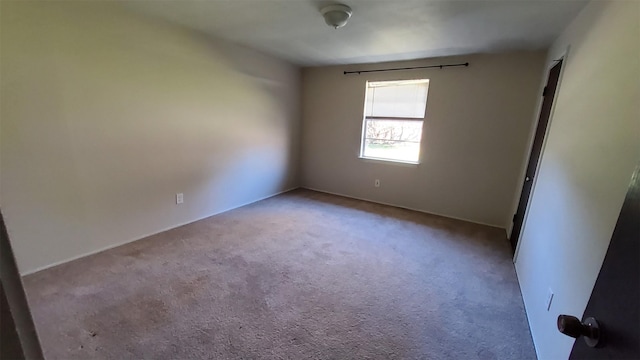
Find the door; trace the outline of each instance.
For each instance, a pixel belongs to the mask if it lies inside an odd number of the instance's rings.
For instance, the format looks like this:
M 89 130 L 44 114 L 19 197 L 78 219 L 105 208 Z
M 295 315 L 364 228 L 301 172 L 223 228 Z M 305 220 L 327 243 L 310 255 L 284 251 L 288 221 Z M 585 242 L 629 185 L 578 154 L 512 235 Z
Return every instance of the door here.
M 526 170 L 525 179 L 522 190 L 516 213 L 513 218 L 513 224 L 510 241 L 514 252 L 516 247 L 521 231 L 527 206 L 532 188 L 533 180 L 536 173 L 550 115 L 563 61 L 559 59 L 558 63 L 553 66 L 549 72 L 548 80 L 543 92 L 543 100 L 533 143 Z
M 584 314 L 584 318 L 593 317 L 598 321 L 604 338 L 603 346 L 595 348 L 588 347 L 583 339 L 578 338 L 575 342 L 569 359 L 640 359 L 640 176 L 640 164 L 634 173 L 602 266 Z

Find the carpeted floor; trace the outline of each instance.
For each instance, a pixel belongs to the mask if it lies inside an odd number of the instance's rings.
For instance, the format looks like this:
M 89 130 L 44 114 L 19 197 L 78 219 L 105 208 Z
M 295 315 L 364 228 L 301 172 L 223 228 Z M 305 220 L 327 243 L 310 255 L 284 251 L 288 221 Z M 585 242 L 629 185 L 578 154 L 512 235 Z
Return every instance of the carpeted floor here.
M 410 359 L 536 359 L 504 230 L 306 190 L 297 190 L 25 277 L 26 289 L 47 359 Z

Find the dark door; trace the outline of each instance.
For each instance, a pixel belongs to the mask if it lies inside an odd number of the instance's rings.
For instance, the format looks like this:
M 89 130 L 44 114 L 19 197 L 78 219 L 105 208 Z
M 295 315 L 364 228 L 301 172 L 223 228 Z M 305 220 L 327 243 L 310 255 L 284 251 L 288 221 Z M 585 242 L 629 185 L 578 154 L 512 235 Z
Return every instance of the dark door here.
M 582 337 L 576 340 L 569 359 L 640 359 L 640 165 L 634 173 L 607 252 L 601 269 L 584 314 L 585 318 L 594 317 L 598 322 L 604 337 L 603 347 L 595 348 L 588 347 Z
M 537 126 L 533 143 L 526 171 L 525 179 L 522 190 L 516 213 L 513 218 L 513 226 L 510 238 L 512 248 L 515 252 L 516 247 L 521 231 L 524 218 L 532 187 L 533 181 L 538 165 L 538 161 L 540 157 L 550 115 L 562 65 L 562 60 L 559 60 L 557 64 L 553 66 L 549 72 L 548 80 L 543 92 L 543 100 Z

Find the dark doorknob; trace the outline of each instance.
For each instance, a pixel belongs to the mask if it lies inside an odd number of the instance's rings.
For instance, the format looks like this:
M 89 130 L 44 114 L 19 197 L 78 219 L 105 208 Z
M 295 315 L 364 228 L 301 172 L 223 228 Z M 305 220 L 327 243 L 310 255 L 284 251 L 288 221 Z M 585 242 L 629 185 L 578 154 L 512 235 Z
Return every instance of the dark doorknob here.
M 583 336 L 586 343 L 589 347 L 596 347 L 600 344 L 601 346 L 601 338 L 602 336 L 600 327 L 595 318 L 591 317 L 585 319 L 584 323 L 582 322 L 576 317 L 568 315 L 559 315 L 557 321 L 557 326 L 559 331 L 564 334 L 571 337 L 576 338 Z

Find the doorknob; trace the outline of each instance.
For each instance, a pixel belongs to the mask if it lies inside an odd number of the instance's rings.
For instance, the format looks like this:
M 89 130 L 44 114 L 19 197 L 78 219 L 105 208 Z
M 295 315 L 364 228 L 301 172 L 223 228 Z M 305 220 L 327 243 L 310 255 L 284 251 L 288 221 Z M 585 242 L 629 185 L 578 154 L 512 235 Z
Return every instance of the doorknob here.
M 583 336 L 588 347 L 598 347 L 599 343 L 601 346 L 601 340 L 602 336 L 600 327 L 595 318 L 591 317 L 586 318 L 583 324 L 577 317 L 568 315 L 559 315 L 557 321 L 557 326 L 559 331 L 564 334 L 571 337 L 576 338 Z

